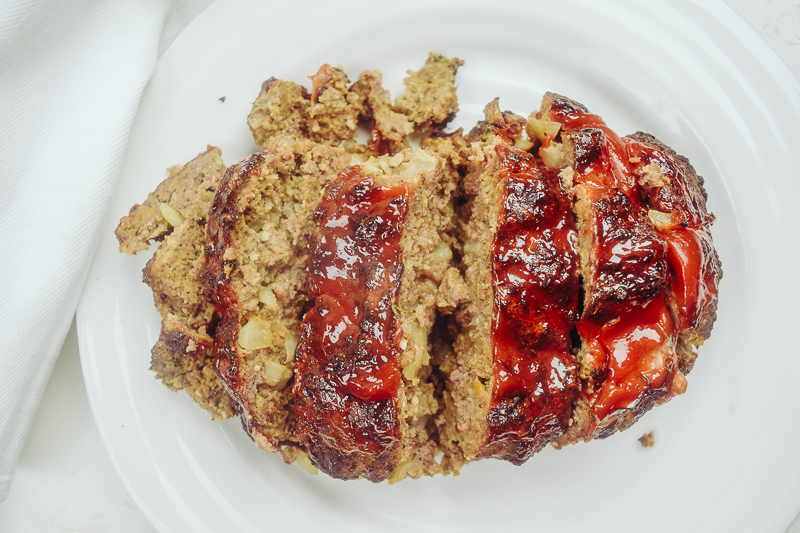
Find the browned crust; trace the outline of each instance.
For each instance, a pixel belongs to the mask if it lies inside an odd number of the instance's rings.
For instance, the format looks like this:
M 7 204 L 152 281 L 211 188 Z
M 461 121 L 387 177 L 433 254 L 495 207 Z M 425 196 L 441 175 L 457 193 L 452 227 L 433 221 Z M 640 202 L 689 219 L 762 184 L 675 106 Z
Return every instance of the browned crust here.
M 230 397 L 215 375 L 212 368 L 212 339 L 208 336 L 186 329 L 184 321 L 174 316 L 166 316 L 162 321 L 161 331 L 158 340 L 152 350 L 151 369 L 162 382 L 169 388 L 176 391 L 183 390 L 201 407 L 209 412 L 215 420 L 220 420 L 233 416 L 235 408 Z
M 355 138 L 359 117 L 364 114 L 364 103 L 363 96 L 349 88 L 349 79 L 341 68 L 335 68 L 326 64 L 311 78 L 314 86 L 311 94 L 303 87 L 295 83 L 272 78 L 264 83 L 248 118 L 248 123 L 257 145 L 265 147 L 272 137 L 283 134 L 304 137 L 316 142 L 337 145 L 343 140 L 351 140 Z
M 687 223 L 693 222 L 704 225 L 711 225 L 716 217 L 708 211 L 706 204 L 707 194 L 704 185 L 704 178 L 698 174 L 687 158 L 677 153 L 670 147 L 652 135 L 644 132 L 636 132 L 627 137 L 657 149 L 665 155 L 671 163 L 682 171 L 678 174 L 684 178 L 680 184 L 672 180 L 649 195 L 649 203 L 655 207 L 665 208 L 673 204 L 683 204 L 679 190 L 683 189 L 688 191 L 691 204 L 698 214 L 695 220 L 683 220 Z M 682 207 L 676 205 L 675 211 L 683 211 Z

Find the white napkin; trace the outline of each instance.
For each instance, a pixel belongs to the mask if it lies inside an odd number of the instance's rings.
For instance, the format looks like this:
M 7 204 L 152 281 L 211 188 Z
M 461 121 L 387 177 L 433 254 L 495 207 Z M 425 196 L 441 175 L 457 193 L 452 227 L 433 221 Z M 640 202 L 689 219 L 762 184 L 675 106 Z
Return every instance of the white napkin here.
M 158 57 L 185 26 L 212 0 L 0 0 L 0 502 L 6 497 L 21 448 L 71 321 L 103 224 L 141 92 L 153 72 Z

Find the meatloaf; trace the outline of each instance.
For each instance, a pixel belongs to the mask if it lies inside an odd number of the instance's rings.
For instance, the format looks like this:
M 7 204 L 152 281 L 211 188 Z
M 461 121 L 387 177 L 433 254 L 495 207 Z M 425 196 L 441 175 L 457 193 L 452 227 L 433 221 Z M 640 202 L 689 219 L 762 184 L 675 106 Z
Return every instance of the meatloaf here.
M 184 389 L 217 418 L 238 412 L 248 433 L 264 450 L 281 452 L 287 462 L 309 463 L 336 478 L 379 481 L 457 472 L 472 459 L 495 458 L 521 464 L 547 445 L 561 446 L 608 436 L 629 426 L 651 408 L 683 392 L 699 346 L 709 337 L 715 319 L 721 266 L 713 244 L 703 182 L 689 161 L 644 132 L 622 138 L 580 103 L 550 92 L 528 118 L 500 109 L 497 99 L 485 106 L 485 118 L 468 133 L 443 130 L 458 108 L 454 79 L 461 61 L 431 54 L 423 67 L 406 78 L 404 93 L 393 102 L 377 71 L 365 71 L 352 85 L 342 69 L 325 65 L 312 77 L 311 89 L 273 78 L 264 83 L 247 122 L 262 149 L 226 170 L 214 148 L 177 170 L 119 225 L 121 250 L 135 253 L 151 239 L 164 239 L 144 273 L 164 319 L 152 365 L 168 386 Z M 367 131 L 366 143 L 359 144 L 358 129 Z M 420 140 L 420 149 L 411 149 L 410 135 Z

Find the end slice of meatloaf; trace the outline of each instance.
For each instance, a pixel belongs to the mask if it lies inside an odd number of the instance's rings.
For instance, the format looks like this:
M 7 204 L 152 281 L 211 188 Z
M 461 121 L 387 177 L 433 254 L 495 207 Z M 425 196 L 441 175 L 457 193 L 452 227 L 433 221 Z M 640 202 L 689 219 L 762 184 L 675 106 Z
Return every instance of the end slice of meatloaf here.
M 710 239 L 709 227 L 714 218 L 706 210 L 702 182 L 687 161 L 650 136 L 619 137 L 602 120 L 579 103 L 548 92 L 539 112 L 532 115 L 528 125 L 539 143 L 539 154 L 572 184 L 579 237 L 584 298 L 582 315 L 576 327 L 583 342 L 579 354 L 583 391 L 576 404 L 572 428 L 562 442 L 602 438 L 628 427 L 651 407 L 685 391 L 685 373 L 691 369 L 695 355 L 693 347 L 705 340 L 715 317 L 717 287 L 722 270 Z M 689 293 L 693 304 L 683 305 Z
M 132 208 L 128 216 L 122 218 L 116 232 L 121 251 L 131 254 L 147 249 L 152 241 L 162 241 L 145 267 L 143 279 L 152 289 L 156 306 L 162 318 L 160 336 L 152 351 L 151 368 L 162 382 L 171 389 L 184 391 L 199 405 L 211 413 L 216 420 L 232 416 L 234 407 L 229 397 L 214 375 L 210 364 L 213 326 L 213 308 L 205 299 L 202 288 L 197 279 L 202 263 L 207 215 L 217 185 L 225 170 L 219 148 L 210 147 L 188 163 L 169 168 L 169 175 L 143 203 Z

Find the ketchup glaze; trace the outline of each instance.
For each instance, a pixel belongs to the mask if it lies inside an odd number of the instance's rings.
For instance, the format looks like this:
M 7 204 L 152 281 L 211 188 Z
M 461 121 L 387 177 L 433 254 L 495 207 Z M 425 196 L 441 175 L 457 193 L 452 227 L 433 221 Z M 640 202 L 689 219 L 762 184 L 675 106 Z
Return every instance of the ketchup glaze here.
M 529 153 L 501 143 L 496 149 L 500 160 L 500 178 L 504 182 L 501 214 L 492 246 L 491 262 L 494 298 L 494 313 L 492 327 L 494 380 L 488 422 L 487 451 L 501 450 L 503 458 L 519 464 L 566 430 L 571 414 L 572 403 L 579 391 L 576 360 L 571 353 L 570 333 L 578 317 L 579 263 L 575 243 L 575 227 L 572 217 L 572 200 L 555 172 L 547 171 Z
M 411 188 L 408 184 L 392 187 L 383 186 L 373 177 L 364 174 L 358 165 L 342 171 L 326 192 L 315 214 L 319 229 L 312 239 L 307 291 L 316 304 L 305 315 L 295 356 L 294 411 L 297 422 L 296 431 L 314 463 L 325 471 L 346 479 L 364 476 L 374 481 L 381 481 L 392 471 L 399 449 L 400 427 L 398 416 L 401 387 L 401 376 L 398 363 L 401 329 L 392 307 L 396 301 L 403 269 L 401 258 L 400 240 Z
M 648 136 L 619 137 L 596 115 L 590 113 L 581 105 L 553 94 L 547 118 L 562 124 L 561 135 L 572 142 L 575 161 L 575 191 L 588 205 L 590 233 L 594 238 L 591 251 L 593 279 L 584 281 L 587 292 L 586 307 L 576 329 L 585 342 L 582 354 L 584 366 L 593 369 L 584 392 L 599 427 L 619 410 L 632 408 L 643 402 L 663 401 L 685 390 L 686 382 L 679 366 L 675 347 L 679 336 L 700 325 L 702 317 L 715 314 L 717 286 L 721 273 L 711 240 L 710 225 L 714 218 L 706 212 L 704 191 L 687 178 L 684 168 L 689 164 L 670 150 Z M 649 219 L 650 209 L 676 220 L 676 224 L 657 226 Z M 654 181 L 645 178 L 648 171 L 657 177 Z

